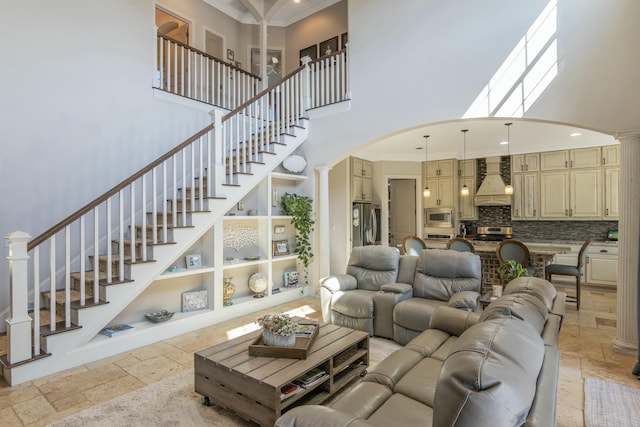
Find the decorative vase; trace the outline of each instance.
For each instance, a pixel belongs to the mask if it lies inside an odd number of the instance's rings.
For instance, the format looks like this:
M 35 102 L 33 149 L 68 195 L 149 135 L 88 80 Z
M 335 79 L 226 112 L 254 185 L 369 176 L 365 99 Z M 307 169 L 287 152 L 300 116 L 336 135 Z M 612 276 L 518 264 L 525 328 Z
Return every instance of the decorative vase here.
M 235 293 L 235 285 L 231 281 L 233 277 L 223 277 L 223 305 L 228 306 L 233 305 L 232 298 Z
M 281 347 L 293 347 L 295 344 L 295 334 L 287 335 L 281 335 L 274 333 L 270 331 L 264 330 L 263 333 L 263 343 L 268 346 Z

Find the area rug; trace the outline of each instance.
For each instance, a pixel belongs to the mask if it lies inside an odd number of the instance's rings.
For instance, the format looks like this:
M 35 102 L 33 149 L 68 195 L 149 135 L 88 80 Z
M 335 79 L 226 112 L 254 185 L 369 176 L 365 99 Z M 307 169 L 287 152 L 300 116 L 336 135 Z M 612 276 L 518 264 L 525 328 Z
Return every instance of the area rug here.
M 213 405 L 209 407 L 202 405 L 200 395 L 194 392 L 194 375 L 192 369 L 137 390 L 69 416 L 60 421 L 49 425 L 53 427 L 81 427 L 98 426 L 102 427 L 153 426 L 162 427 L 187 426 L 252 427 L 256 425 L 220 407 Z M 378 362 L 401 346 L 391 340 L 370 338 L 370 368 L 374 367 Z
M 631 427 L 640 425 L 640 389 L 612 383 L 591 378 L 586 378 L 584 387 L 585 389 L 585 427 Z

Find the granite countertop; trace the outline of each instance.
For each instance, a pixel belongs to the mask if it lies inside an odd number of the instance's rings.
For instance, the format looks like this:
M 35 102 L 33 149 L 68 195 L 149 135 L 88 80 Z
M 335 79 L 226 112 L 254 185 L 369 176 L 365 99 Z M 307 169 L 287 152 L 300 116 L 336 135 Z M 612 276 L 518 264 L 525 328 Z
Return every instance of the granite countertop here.
M 552 246 L 548 244 L 551 242 L 543 243 L 531 243 L 527 242 L 526 244 L 530 252 L 533 253 L 545 255 L 553 255 L 561 253 L 567 253 L 571 252 L 571 246 Z M 474 241 L 470 240 L 477 253 L 488 253 L 495 252 L 499 242 Z M 445 249 L 448 239 L 426 239 L 425 242 L 428 249 Z
M 519 240 L 528 245 L 574 245 L 581 246 L 585 241 L 565 240 L 537 239 L 519 238 L 517 237 L 514 239 Z M 618 241 L 598 240 L 593 240 L 591 245 L 618 247 Z M 500 242 L 484 241 L 479 241 L 473 240 L 474 236 L 467 236 L 467 239 L 475 246 L 476 244 L 487 245 L 496 245 Z M 445 244 L 449 239 L 432 238 L 423 240 L 426 242 L 430 242 L 437 243 L 441 242 Z

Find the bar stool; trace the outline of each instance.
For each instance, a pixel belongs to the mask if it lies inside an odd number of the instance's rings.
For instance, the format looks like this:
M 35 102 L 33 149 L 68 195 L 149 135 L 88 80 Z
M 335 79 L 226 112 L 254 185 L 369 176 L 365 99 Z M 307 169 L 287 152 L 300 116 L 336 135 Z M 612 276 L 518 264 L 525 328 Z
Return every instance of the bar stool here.
M 509 239 L 501 242 L 496 250 L 496 254 L 500 265 L 504 264 L 507 260 L 513 260 L 522 265 L 522 267 L 527 269 L 528 276 L 534 277 L 535 273 L 535 267 L 529 266 L 530 254 L 526 245 L 519 241 L 513 239 Z
M 576 266 L 560 264 L 550 264 L 545 267 L 545 275 L 547 280 L 551 283 L 551 276 L 554 275 L 575 276 L 576 280 L 576 296 L 566 296 L 567 300 L 576 302 L 576 309 L 579 310 L 580 304 L 580 282 L 581 278 L 584 274 L 584 270 L 588 248 L 593 241 L 589 239 L 584 242 L 579 252 L 577 264 Z
M 475 250 L 472 244 L 467 240 L 463 238 L 459 238 L 455 237 L 450 239 L 447 243 L 446 249 L 455 250 L 461 252 L 470 252 L 475 253 Z
M 408 236 L 403 239 L 402 247 L 404 254 L 408 255 L 419 256 L 422 250 L 426 249 L 426 245 L 423 240 L 416 236 Z

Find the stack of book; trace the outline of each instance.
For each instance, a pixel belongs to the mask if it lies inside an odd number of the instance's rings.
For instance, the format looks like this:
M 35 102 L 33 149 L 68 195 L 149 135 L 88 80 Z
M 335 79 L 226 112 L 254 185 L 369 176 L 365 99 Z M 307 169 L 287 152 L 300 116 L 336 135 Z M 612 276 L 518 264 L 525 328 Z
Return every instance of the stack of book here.
M 327 372 L 319 368 L 314 368 L 306 373 L 302 376 L 294 381 L 293 383 L 303 388 L 309 388 L 323 381 L 327 376 Z
M 293 383 L 289 383 L 287 384 L 281 388 L 280 399 L 283 400 L 291 397 L 299 393 L 304 391 L 305 389 Z

